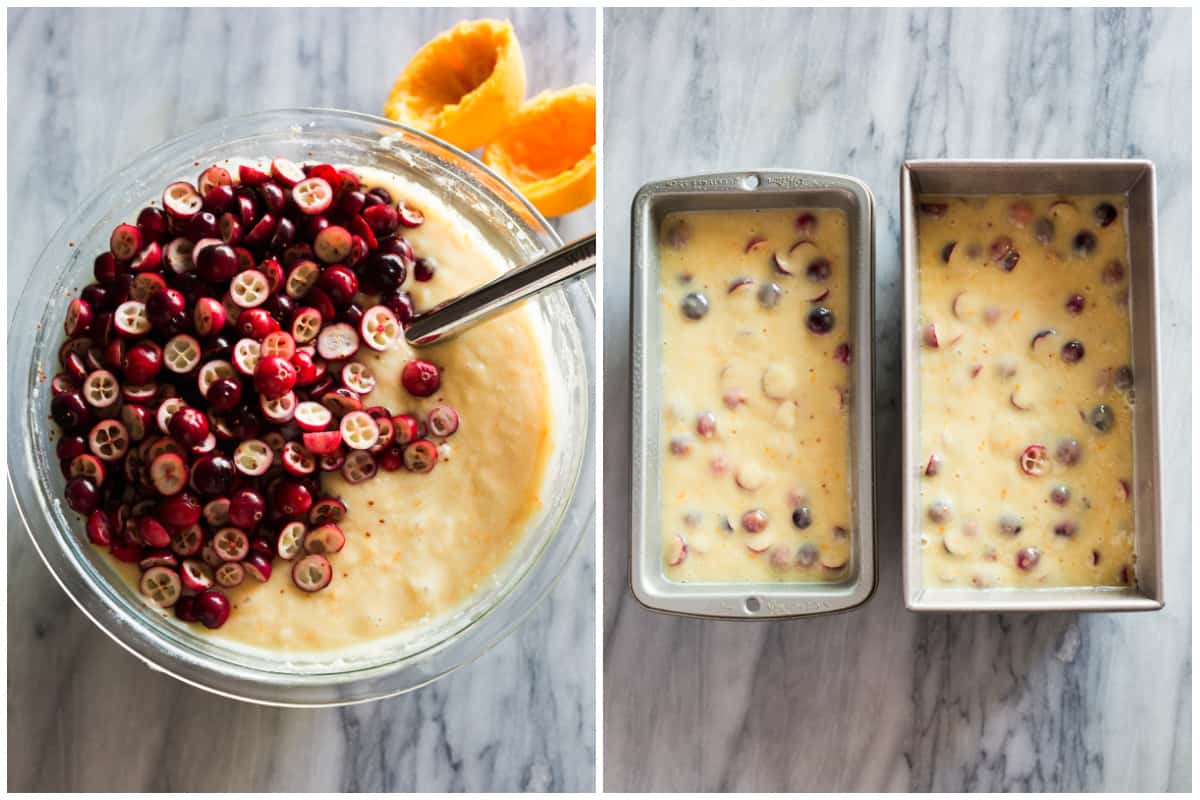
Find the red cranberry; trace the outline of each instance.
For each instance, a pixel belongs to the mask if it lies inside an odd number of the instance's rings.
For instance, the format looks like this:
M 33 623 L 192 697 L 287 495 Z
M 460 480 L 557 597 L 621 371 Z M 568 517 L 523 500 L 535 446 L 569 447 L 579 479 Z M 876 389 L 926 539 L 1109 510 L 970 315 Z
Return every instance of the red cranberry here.
M 157 516 L 164 524 L 176 529 L 186 528 L 197 523 L 200 519 L 202 514 L 202 506 L 196 496 L 186 490 L 164 500 L 158 505 Z
M 195 612 L 199 621 L 210 629 L 220 628 L 228 619 L 230 612 L 230 604 L 227 597 L 221 592 L 214 589 L 209 589 L 196 595 L 195 606 Z
M 236 468 L 230 459 L 219 453 L 215 453 L 199 457 L 192 465 L 190 475 L 191 484 L 195 490 L 206 496 L 224 496 L 232 486 L 236 475 Z
M 406 363 L 402 369 L 401 380 L 404 387 L 410 394 L 419 397 L 427 397 L 437 391 L 440 386 L 440 371 L 438 367 L 430 362 L 419 359 L 415 359 Z
M 72 459 L 88 451 L 87 441 L 85 437 L 77 435 L 69 436 L 63 435 L 56 446 L 56 454 L 59 459 L 66 460 Z
M 143 241 L 148 242 L 160 242 L 165 239 L 168 229 L 167 215 L 160 209 L 153 207 L 147 207 L 142 209 L 137 218 L 137 226 L 142 235 Z
M 86 515 L 90 514 L 99 507 L 100 495 L 95 483 L 88 478 L 78 477 L 68 481 L 65 487 L 65 498 L 69 507 L 75 512 Z
M 94 259 L 93 273 L 96 280 L 103 284 L 109 284 L 116 280 L 121 271 L 121 269 L 111 252 L 104 252 Z
M 269 334 L 281 328 L 280 323 L 276 320 L 264 308 L 253 308 L 242 311 L 237 320 L 236 329 L 244 336 L 260 340 Z
M 152 383 L 161 370 L 163 365 L 162 348 L 153 341 L 142 340 L 127 349 L 123 359 L 122 370 L 127 381 L 132 384 L 139 385 Z
M 233 248 L 225 244 L 207 246 L 201 250 L 197 258 L 196 268 L 200 277 L 211 283 L 217 283 L 230 280 L 237 274 L 239 268 L 238 257 Z
M 296 309 L 296 301 L 284 293 L 276 293 L 268 296 L 267 300 L 262 304 L 261 308 L 266 311 L 282 326 L 290 325 Z
M 311 493 L 305 485 L 294 481 L 283 481 L 277 487 L 274 494 L 274 504 L 277 509 L 287 516 L 296 516 L 307 513 L 311 506 L 313 501 Z
M 203 203 L 206 210 L 215 214 L 225 212 L 234 203 L 235 197 L 235 189 L 230 185 L 219 185 L 211 187 L 204 195 Z
M 210 431 L 207 417 L 199 410 L 189 407 L 184 407 L 171 416 L 168 428 L 171 436 L 186 447 L 194 447 L 200 445 L 208 435 Z
M 419 258 L 415 260 L 414 269 L 414 278 L 420 282 L 427 282 L 433 279 L 436 269 L 436 264 L 433 260 L 424 258 Z
M 1070 313 L 1076 315 L 1080 314 L 1084 310 L 1086 302 L 1084 297 L 1079 294 L 1073 294 L 1068 297 L 1065 306 L 1066 310 Z
M 89 516 L 86 526 L 86 531 L 89 541 L 94 545 L 107 546 L 111 544 L 113 536 L 113 524 L 111 516 L 105 510 L 95 510 Z
M 81 293 L 81 298 L 88 306 L 97 311 L 109 308 L 111 307 L 110 303 L 111 295 L 110 291 L 103 286 L 93 283 L 85 287 Z
M 1100 227 L 1106 227 L 1116 220 L 1118 213 L 1117 209 L 1110 203 L 1105 202 L 1097 206 L 1094 210 L 1094 216 L 1097 222 Z
M 407 268 L 403 259 L 399 255 L 377 251 L 368 258 L 362 268 L 361 278 L 364 290 L 378 295 L 401 286 L 404 282 L 407 275 Z
M 1020 549 L 1016 556 L 1016 564 L 1019 569 L 1027 571 L 1033 569 L 1038 563 L 1040 559 L 1040 552 L 1037 548 L 1031 547 Z
M 287 201 L 287 195 L 281 187 L 275 182 L 266 183 L 259 187 L 259 193 L 266 211 L 276 216 L 280 216 L 286 207 Z
M 337 203 L 337 209 L 340 214 L 347 218 L 352 218 L 358 215 L 363 209 L 365 205 L 365 194 L 360 191 L 354 190 L 343 192 L 339 197 Z
M 172 288 L 166 288 L 151 295 L 146 302 L 146 313 L 152 325 L 156 328 L 161 329 L 169 326 L 171 320 L 186 311 L 185 299 L 182 293 Z
M 1085 350 L 1082 342 L 1076 339 L 1071 339 L 1062 346 L 1061 357 L 1064 362 L 1071 364 L 1079 362 L 1084 356 Z
M 217 217 L 211 211 L 204 211 L 189 219 L 186 228 L 186 235 L 191 241 L 196 242 L 208 238 L 220 238 L 221 230 Z
M 285 217 L 280 219 L 274 231 L 269 244 L 269 248 L 276 251 L 284 249 L 292 242 L 296 235 L 297 231 L 296 224 L 290 219 Z
M 263 395 L 269 399 L 279 398 L 288 393 L 295 386 L 297 377 L 296 368 L 287 360 L 279 356 L 267 356 L 260 359 L 255 369 L 254 378 L 255 388 Z
M 253 489 L 243 488 L 234 493 L 230 500 L 229 517 L 231 524 L 244 530 L 250 530 L 256 527 L 262 520 L 266 511 L 266 505 L 265 500 L 261 494 Z
M 823 306 L 819 306 L 812 309 L 809 314 L 807 320 L 807 326 L 810 331 L 816 334 L 827 334 L 835 327 L 835 318 L 833 312 L 829 309 Z
M 394 314 L 401 325 L 408 325 L 415 316 L 415 308 L 410 294 L 402 289 L 397 289 L 383 297 L 383 303 Z
M 385 236 L 394 232 L 400 226 L 400 217 L 395 207 L 385 204 L 379 204 L 363 209 L 362 216 L 377 236 Z
M 343 307 L 351 303 L 358 290 L 358 277 L 349 269 L 340 265 L 334 265 L 323 270 L 318 280 L 317 285 L 326 292 L 336 306 Z
M 217 379 L 211 383 L 206 394 L 205 398 L 213 408 L 219 411 L 228 411 L 240 403 L 242 396 L 242 389 L 240 381 L 232 377 Z
M 53 419 L 64 431 L 72 432 L 85 426 L 91 420 L 91 412 L 82 395 L 76 391 L 70 391 L 55 396 L 51 402 L 51 415 Z
M 197 602 L 198 595 L 184 595 L 178 600 L 174 606 L 176 617 L 181 621 L 187 623 L 197 622 L 200 619 L 197 608 Z

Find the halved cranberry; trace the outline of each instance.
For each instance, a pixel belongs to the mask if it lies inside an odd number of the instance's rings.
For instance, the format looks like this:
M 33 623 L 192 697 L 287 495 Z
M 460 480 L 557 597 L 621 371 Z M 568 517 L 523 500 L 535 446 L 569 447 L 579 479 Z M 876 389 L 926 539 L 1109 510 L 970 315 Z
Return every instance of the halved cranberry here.
M 344 548 L 346 541 L 346 536 L 340 527 L 335 524 L 328 523 L 315 528 L 307 533 L 303 542 L 304 549 L 307 553 L 318 554 L 327 554 L 340 552 Z
M 212 540 L 213 549 L 222 562 L 236 562 L 244 558 L 250 551 L 249 538 L 243 531 L 235 527 L 225 527 L 215 533 Z
M 292 521 L 283 526 L 276 540 L 276 552 L 283 560 L 291 560 L 301 553 L 303 548 L 303 541 L 306 531 L 304 523 L 297 521 Z
M 201 211 L 203 204 L 202 196 L 189 182 L 180 181 L 168 185 L 163 193 L 162 202 L 164 209 L 175 218 L 181 220 L 189 219 Z
M 297 183 L 292 190 L 292 198 L 298 208 L 306 215 L 316 215 L 324 213 L 332 203 L 334 195 L 333 190 L 329 182 L 320 177 L 311 177 Z
M 145 545 L 156 548 L 163 548 L 170 545 L 170 535 L 166 528 L 155 518 L 148 516 L 143 516 L 137 520 L 137 529 L 139 538 Z
M 367 450 L 355 450 L 346 455 L 340 466 L 343 477 L 349 482 L 353 484 L 361 483 L 374 477 L 378 470 L 378 465 L 373 455 Z
M 232 588 L 241 584 L 244 581 L 246 570 L 240 562 L 226 562 L 215 568 L 214 573 L 215 582 L 220 586 L 226 588 Z
M 438 405 L 431 409 L 427 418 L 427 423 L 429 431 L 432 435 L 440 437 L 447 437 L 455 433 L 459 426 L 459 416 L 455 410 L 448 405 Z M 712 423 L 715 430 L 715 418 Z
M 141 249 L 143 244 L 142 233 L 136 226 L 123 223 L 116 226 L 110 237 L 110 249 L 114 257 L 121 261 L 127 261 L 133 259 Z
M 270 174 L 257 166 L 253 164 L 239 164 L 238 169 L 239 182 L 244 186 L 257 187 L 270 181 Z
M 64 323 L 64 327 L 67 337 L 81 336 L 89 330 L 93 321 L 93 312 L 89 303 L 81 298 L 74 298 L 68 305 L 67 313 Z
M 432 470 L 438 461 L 438 453 L 436 445 L 431 441 L 424 439 L 417 439 L 406 446 L 404 452 L 404 459 L 406 468 L 413 472 L 426 473 Z
M 259 582 L 265 583 L 269 580 L 272 573 L 272 568 L 270 560 L 262 553 L 258 552 L 251 552 L 242 563 L 245 570 L 250 576 Z
M 296 586 L 305 592 L 316 592 L 328 586 L 332 579 L 333 573 L 332 565 L 325 556 L 318 554 L 309 554 L 295 562 L 292 568 L 292 579 Z
M 189 473 L 188 468 L 180 455 L 173 453 L 161 453 L 151 463 L 149 469 L 150 480 L 160 495 L 169 496 L 183 491 L 187 483 Z
M 308 451 L 317 455 L 329 455 L 335 453 L 341 445 L 341 433 L 337 430 L 329 431 L 307 432 L 302 435 L 302 439 L 304 446 Z
M 172 606 L 178 601 L 182 594 L 182 585 L 179 575 L 172 569 L 166 566 L 152 566 L 143 573 L 139 582 L 139 590 L 157 607 L 164 608 Z
M 234 182 L 232 176 L 228 170 L 222 167 L 216 165 L 212 165 L 203 170 L 199 177 L 197 184 L 197 188 L 202 195 L 206 194 L 212 189 L 219 186 L 232 186 Z
M 424 223 L 425 219 L 423 212 L 416 208 L 407 205 L 403 205 L 398 208 L 399 223 L 405 227 L 411 228 L 418 227 Z

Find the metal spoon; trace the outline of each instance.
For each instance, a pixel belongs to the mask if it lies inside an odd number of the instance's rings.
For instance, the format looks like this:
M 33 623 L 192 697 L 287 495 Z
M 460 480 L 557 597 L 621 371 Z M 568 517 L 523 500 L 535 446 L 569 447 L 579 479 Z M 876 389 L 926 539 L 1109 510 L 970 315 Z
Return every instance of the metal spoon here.
M 537 294 L 551 287 L 594 269 L 596 260 L 596 242 L 594 233 L 578 239 L 523 267 L 509 271 L 490 282 L 444 302 L 429 310 L 416 315 L 404 333 L 408 343 L 416 348 L 444 341 L 517 302 Z

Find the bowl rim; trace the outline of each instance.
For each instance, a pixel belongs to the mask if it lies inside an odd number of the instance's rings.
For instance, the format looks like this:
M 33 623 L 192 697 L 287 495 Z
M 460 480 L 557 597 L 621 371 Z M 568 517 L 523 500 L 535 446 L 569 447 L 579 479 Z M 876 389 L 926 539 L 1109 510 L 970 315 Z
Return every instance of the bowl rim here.
M 27 421 L 31 410 L 30 403 L 9 403 L 10 440 L 7 475 L 14 506 L 39 557 L 60 587 L 80 611 L 107 636 L 151 668 L 210 693 L 258 704 L 291 707 L 333 706 L 367 702 L 415 690 L 476 660 L 513 632 L 553 587 L 590 529 L 595 529 L 595 494 L 585 489 L 595 481 L 595 386 L 598 370 L 592 346 L 596 328 L 594 295 L 584 281 L 574 281 L 559 290 L 579 340 L 586 405 L 579 411 L 586 435 L 570 499 L 553 522 L 553 528 L 523 568 L 486 608 L 441 640 L 403 656 L 338 673 L 284 673 L 221 660 L 226 670 L 213 670 L 214 657 L 165 638 L 158 625 L 130 625 L 123 611 L 100 593 L 77 560 L 64 552 L 48 553 L 34 532 L 34 524 L 44 525 L 52 537 L 61 533 L 46 512 L 48 504 L 36 472 Z M 39 266 L 51 259 L 56 245 L 66 244 L 81 224 L 85 226 L 111 193 L 110 186 L 128 186 L 147 161 L 187 148 L 211 148 L 214 138 L 229 137 L 226 128 L 259 126 L 252 135 L 281 133 L 302 123 L 323 121 L 381 128 L 399 136 L 430 157 L 443 160 L 467 174 L 458 176 L 518 218 L 533 245 L 545 248 L 561 245 L 561 238 L 534 206 L 508 182 L 469 153 L 428 134 L 376 115 L 327 107 L 287 107 L 218 118 L 138 153 L 68 211 L 37 257 L 20 293 L 17 308 L 35 299 L 29 293 L 42 282 L 61 279 L 66 268 L 50 270 L 51 277 L 39 280 Z M 37 331 L 16 331 L 17 313 L 9 318 L 9 336 L 18 340 L 16 350 L 20 367 L 34 375 Z M 408 667 L 418 667 L 456 647 L 467 652 L 421 673 L 401 687 L 381 685 Z M 541 580 L 514 610 L 514 596 L 537 576 Z M 545 577 L 534 575 L 553 554 L 557 567 Z M 126 632 L 135 631 L 128 641 L 116 632 L 113 621 L 121 622 Z M 295 689 L 303 689 L 303 699 L 286 697 Z M 281 687 L 277 680 L 285 675 L 295 683 Z M 496 612 L 504 610 L 509 616 L 495 624 Z M 212 685 L 203 678 L 215 678 L 224 685 Z M 494 621 L 489 630 L 480 631 L 486 621 Z M 550 552 L 566 536 L 566 545 Z

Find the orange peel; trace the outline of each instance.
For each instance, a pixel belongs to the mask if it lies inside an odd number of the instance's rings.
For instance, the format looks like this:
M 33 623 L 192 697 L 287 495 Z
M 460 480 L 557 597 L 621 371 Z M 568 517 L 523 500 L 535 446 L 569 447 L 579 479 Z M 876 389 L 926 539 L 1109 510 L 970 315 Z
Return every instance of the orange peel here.
M 543 92 L 525 103 L 502 135 L 484 149 L 482 158 L 486 164 L 516 186 L 541 213 L 550 217 L 563 215 L 586 205 L 594 200 L 596 191 L 596 89 L 590 85 L 579 85 L 568 88 Z
M 461 22 L 431 40 L 416 53 L 394 83 L 383 111 L 388 118 L 429 133 L 465 150 L 474 150 L 497 138 L 517 113 L 525 94 L 526 80 L 524 61 L 514 28 L 508 21 L 483 19 Z

